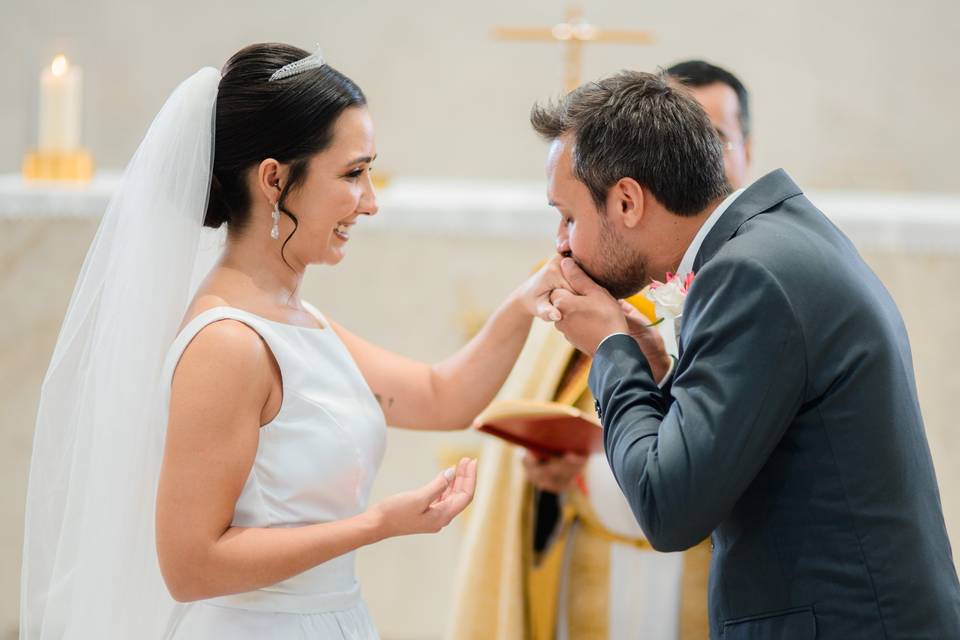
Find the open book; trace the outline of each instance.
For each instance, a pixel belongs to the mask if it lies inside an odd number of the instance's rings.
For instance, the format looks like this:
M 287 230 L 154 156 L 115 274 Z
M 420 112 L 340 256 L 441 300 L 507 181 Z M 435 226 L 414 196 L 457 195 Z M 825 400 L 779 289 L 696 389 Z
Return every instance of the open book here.
M 602 430 L 600 422 L 595 415 L 561 403 L 524 400 L 496 400 L 474 421 L 474 428 L 512 443 L 525 447 L 539 457 L 558 456 L 570 452 L 584 455 L 602 449 Z

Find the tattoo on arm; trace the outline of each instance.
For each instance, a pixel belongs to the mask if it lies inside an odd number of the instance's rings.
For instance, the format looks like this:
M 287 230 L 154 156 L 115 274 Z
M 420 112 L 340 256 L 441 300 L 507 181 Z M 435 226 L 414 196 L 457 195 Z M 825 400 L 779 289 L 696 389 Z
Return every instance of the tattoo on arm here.
M 379 393 L 374 393 L 375 398 L 382 408 L 388 409 L 392 407 L 394 403 L 394 398 L 390 398 L 384 399 Z

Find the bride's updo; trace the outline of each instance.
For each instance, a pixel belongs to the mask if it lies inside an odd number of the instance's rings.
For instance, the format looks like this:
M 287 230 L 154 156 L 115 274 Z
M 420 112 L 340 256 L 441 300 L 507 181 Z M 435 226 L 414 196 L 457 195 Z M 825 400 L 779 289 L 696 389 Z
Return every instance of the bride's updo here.
M 328 65 L 306 70 L 291 76 L 273 81 L 268 80 L 279 68 L 309 56 L 307 51 L 285 44 L 269 43 L 251 45 L 234 54 L 223 67 L 216 104 L 213 172 L 210 196 L 204 220 L 204 226 L 217 228 L 226 223 L 234 230 L 241 230 L 250 216 L 250 197 L 246 181 L 246 172 L 268 157 L 290 165 L 289 179 L 280 196 L 281 208 L 288 193 L 299 185 L 305 177 L 310 157 L 325 149 L 331 142 L 334 122 L 345 109 L 366 104 L 366 97 L 355 83 Z

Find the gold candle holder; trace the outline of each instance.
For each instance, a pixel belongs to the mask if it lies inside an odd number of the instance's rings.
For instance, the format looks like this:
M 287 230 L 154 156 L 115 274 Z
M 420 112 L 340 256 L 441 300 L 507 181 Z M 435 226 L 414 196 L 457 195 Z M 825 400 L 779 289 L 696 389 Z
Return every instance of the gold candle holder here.
M 86 182 L 91 179 L 94 171 L 94 162 L 91 154 L 83 149 L 74 151 L 32 151 L 27 154 L 22 165 L 22 172 L 24 179 L 32 181 L 65 181 Z
M 27 153 L 22 168 L 24 179 L 31 180 L 64 181 L 86 182 L 92 178 L 94 166 L 91 154 L 81 146 L 82 96 L 83 75 L 81 68 L 71 65 L 65 54 L 59 54 L 52 63 L 41 71 L 39 87 L 38 116 L 38 141 L 35 149 Z

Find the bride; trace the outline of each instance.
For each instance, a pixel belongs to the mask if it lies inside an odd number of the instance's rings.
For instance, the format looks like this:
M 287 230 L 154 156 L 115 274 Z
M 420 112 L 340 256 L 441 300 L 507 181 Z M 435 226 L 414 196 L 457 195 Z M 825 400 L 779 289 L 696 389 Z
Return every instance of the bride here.
M 353 575 L 353 551 L 388 537 L 440 531 L 473 499 L 477 461 L 465 459 L 424 486 L 367 507 L 369 489 L 383 453 L 386 425 L 429 430 L 464 428 L 492 399 L 519 354 L 534 316 L 557 320 L 548 293 L 565 284 L 555 259 L 526 281 L 500 306 L 477 336 L 451 358 L 431 366 L 387 352 L 354 335 L 304 301 L 298 295 L 307 264 L 338 264 L 355 226 L 378 210 L 368 171 L 376 156 L 372 125 L 362 90 L 316 55 L 281 43 L 245 47 L 222 70 L 202 69 L 175 90 L 149 129 L 101 223 L 79 278 L 43 385 L 31 468 L 22 573 L 21 638 L 377 638 Z

